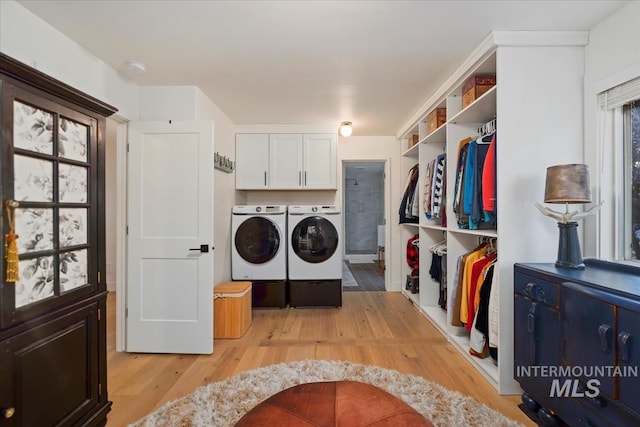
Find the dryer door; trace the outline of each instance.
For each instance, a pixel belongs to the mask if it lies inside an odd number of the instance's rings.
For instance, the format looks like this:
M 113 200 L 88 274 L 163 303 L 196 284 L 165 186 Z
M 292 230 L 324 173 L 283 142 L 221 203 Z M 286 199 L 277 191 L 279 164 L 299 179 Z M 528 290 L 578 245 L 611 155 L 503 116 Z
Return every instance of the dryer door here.
M 332 223 L 325 218 L 318 216 L 312 216 L 304 219 L 297 224 L 293 230 L 291 236 L 291 243 L 293 251 L 303 260 L 310 263 L 320 263 L 329 259 L 335 252 L 338 246 L 338 232 Z
M 281 238 L 280 231 L 275 223 L 263 217 L 252 217 L 243 222 L 239 226 L 235 235 L 235 246 L 238 253 L 244 260 L 252 264 L 262 264 L 267 262 L 274 258 L 278 252 L 280 245 Z

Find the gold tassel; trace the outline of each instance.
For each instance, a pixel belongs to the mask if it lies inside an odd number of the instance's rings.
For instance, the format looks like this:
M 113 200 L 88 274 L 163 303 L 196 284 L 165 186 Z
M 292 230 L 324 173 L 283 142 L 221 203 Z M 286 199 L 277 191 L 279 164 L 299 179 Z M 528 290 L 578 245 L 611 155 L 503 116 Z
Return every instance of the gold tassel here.
M 20 205 L 15 201 L 6 201 L 5 203 L 9 228 L 9 233 L 5 235 L 5 247 L 6 269 L 6 282 L 11 282 L 16 283 L 19 279 L 19 256 L 17 242 L 18 236 L 15 232 L 14 225 L 14 209 Z
M 17 242 L 18 237 L 19 236 L 12 232 L 5 235 L 6 259 L 6 282 L 17 282 L 19 278 L 19 260 Z

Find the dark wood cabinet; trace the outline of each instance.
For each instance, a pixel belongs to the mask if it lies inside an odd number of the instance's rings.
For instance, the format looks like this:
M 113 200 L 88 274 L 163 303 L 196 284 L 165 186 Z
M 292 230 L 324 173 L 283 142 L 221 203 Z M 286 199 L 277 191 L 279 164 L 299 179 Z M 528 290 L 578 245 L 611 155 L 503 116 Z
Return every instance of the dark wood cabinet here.
M 0 285 L 0 426 L 48 426 L 105 425 L 111 404 L 108 400 L 106 376 L 106 311 L 104 205 L 104 141 L 106 117 L 115 112 L 115 108 L 101 102 L 0 53 L 0 123 L 1 127 L 0 186 L 2 205 L 2 232 L 5 242 L 0 248 L 3 270 Z M 14 281 L 8 275 L 6 234 L 17 233 L 17 262 L 20 271 Z
M 640 310 L 640 268 L 597 260 L 586 259 L 586 269 L 560 269 L 551 264 L 516 264 L 514 270 L 515 309 L 514 318 L 514 356 L 515 378 L 523 389 L 521 408 L 541 425 L 558 426 L 640 426 Z

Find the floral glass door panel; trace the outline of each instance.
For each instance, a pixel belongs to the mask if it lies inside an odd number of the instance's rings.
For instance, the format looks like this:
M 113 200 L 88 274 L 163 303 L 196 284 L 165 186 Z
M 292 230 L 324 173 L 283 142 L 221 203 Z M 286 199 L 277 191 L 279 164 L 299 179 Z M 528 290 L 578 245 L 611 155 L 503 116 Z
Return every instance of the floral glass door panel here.
M 3 189 L 5 200 L 14 200 L 19 205 L 6 215 L 13 217 L 19 257 L 19 275 L 11 290 L 8 283 L 3 290 L 3 306 L 13 299 L 13 317 L 26 319 L 60 303 L 95 290 L 98 252 L 97 220 L 98 132 L 97 121 L 92 117 L 11 85 L 7 85 L 2 88 L 11 94 L 9 109 L 5 99 L 3 111 L 13 113 L 2 116 L 3 127 L 12 126 L 12 145 L 4 142 Z

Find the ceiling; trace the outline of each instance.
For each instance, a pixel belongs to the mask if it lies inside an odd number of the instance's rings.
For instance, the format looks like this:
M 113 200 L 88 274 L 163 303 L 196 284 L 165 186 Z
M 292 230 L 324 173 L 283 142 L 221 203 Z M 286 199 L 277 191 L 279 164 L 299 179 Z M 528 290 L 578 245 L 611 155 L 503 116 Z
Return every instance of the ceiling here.
M 141 0 L 137 1 L 63 0 L 17 1 L 139 85 L 196 85 L 237 124 L 324 124 L 337 126 L 343 120 L 353 121 L 353 135 L 395 135 L 447 78 L 492 30 L 589 30 L 629 1 L 542 1 L 201 1 Z M 127 60 L 139 60 L 147 66 L 145 74 L 137 74 L 126 68 Z

